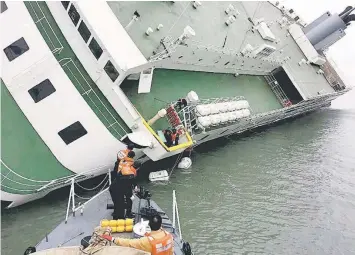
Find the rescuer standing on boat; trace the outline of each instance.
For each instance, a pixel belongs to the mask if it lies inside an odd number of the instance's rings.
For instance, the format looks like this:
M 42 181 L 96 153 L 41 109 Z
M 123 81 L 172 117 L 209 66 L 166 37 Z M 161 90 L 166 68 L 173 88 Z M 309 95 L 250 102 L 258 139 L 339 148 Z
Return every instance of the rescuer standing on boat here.
M 125 205 L 125 194 L 130 193 L 126 190 L 129 189 L 132 194 L 132 187 L 128 184 L 132 185 L 132 181 L 135 177 L 137 173 L 137 169 L 133 167 L 134 161 L 133 159 L 135 155 L 134 151 L 129 151 L 126 157 L 121 160 L 120 161 L 117 168 L 116 177 L 113 181 L 109 189 L 112 200 L 114 204 L 114 211 L 112 215 L 114 219 L 124 219 Z M 128 202 L 132 206 L 132 202 L 129 196 Z
M 160 215 L 154 215 L 149 221 L 149 225 L 151 229 L 151 232 L 143 237 L 138 239 L 134 239 L 114 238 L 110 235 L 106 235 L 100 236 L 109 241 L 113 242 L 117 245 L 126 247 L 130 247 L 145 251 L 150 253 L 153 255 L 173 255 L 174 253 L 173 242 L 173 238 L 171 234 L 161 228 L 162 223 L 162 219 Z
M 123 194 L 123 198 L 124 204 L 122 205 L 123 209 L 121 209 L 121 204 L 119 209 L 123 214 L 124 212 L 124 208 L 125 210 L 126 208 L 125 218 L 133 218 L 132 211 L 132 201 L 131 197 L 133 196 L 133 189 L 136 185 L 135 180 L 136 175 L 137 177 L 137 172 L 141 164 L 139 162 L 135 161 L 132 165 L 127 166 L 123 166 L 117 177 L 119 185 L 119 192 Z
M 114 169 L 111 173 L 111 178 L 114 179 L 118 170 L 118 166 L 120 161 L 126 157 L 127 157 L 128 153 L 134 149 L 134 144 L 130 143 L 131 144 L 128 144 L 126 149 L 120 150 L 117 154 L 117 161 L 115 163 Z

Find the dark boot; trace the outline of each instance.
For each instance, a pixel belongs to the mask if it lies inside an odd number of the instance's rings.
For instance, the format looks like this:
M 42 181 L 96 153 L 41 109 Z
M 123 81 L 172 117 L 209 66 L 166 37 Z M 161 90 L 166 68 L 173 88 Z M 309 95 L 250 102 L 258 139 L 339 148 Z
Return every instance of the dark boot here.
M 134 213 L 133 214 L 131 210 L 127 209 L 126 212 L 126 218 L 135 218 L 135 214 Z

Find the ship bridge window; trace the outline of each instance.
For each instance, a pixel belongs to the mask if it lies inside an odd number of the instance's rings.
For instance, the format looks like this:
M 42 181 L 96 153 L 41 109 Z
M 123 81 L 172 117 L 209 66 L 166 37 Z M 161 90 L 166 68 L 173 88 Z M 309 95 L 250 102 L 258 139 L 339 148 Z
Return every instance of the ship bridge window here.
M 56 90 L 52 84 L 49 80 L 50 79 L 47 79 L 43 81 L 29 90 L 28 91 L 35 103 L 36 103 L 42 100 L 50 95 L 56 91 Z
M 70 1 L 61 1 L 62 4 L 65 9 L 67 10 L 69 5 Z
M 23 37 L 22 37 L 4 49 L 4 51 L 9 61 L 12 61 L 23 54 L 24 53 L 29 50 L 29 48 L 26 42 Z
M 110 78 L 113 82 L 118 78 L 119 74 L 115 67 L 113 65 L 110 60 L 106 63 L 106 64 L 104 68 L 105 71 Z
M 8 9 L 8 8 L 5 2 L 3 1 L 1 1 L 0 12 L 1 13 L 2 13 Z
M 89 42 L 88 41 L 91 35 L 91 33 L 86 25 L 82 20 L 81 22 L 78 29 L 79 32 L 85 42 Z
M 77 11 L 73 4 L 72 4 L 69 10 L 68 14 L 70 17 L 72 21 L 75 26 L 77 25 L 80 19 L 80 15 Z
M 82 125 L 79 121 L 77 121 L 64 129 L 58 132 L 58 134 L 67 145 L 73 142 L 78 139 L 87 134 L 87 131 Z
M 92 39 L 89 44 L 89 47 L 91 51 L 97 60 L 98 59 L 99 59 L 103 52 L 103 51 L 95 39 L 96 38 L 92 38 Z

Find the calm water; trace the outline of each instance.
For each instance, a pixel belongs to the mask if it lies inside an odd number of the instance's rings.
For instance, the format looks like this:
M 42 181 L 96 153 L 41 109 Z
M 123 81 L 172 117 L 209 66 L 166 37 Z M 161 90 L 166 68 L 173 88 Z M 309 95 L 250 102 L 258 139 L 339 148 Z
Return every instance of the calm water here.
M 155 200 L 170 213 L 172 189 L 176 189 L 184 239 L 190 242 L 196 254 L 344 254 L 355 254 L 355 110 L 342 110 L 326 109 L 279 126 L 269 128 L 265 131 L 248 137 L 223 139 L 208 144 L 196 149 L 193 155 L 193 167 L 188 171 L 175 170 L 172 176 L 170 185 L 149 184 Z M 27 246 L 36 244 L 47 232 L 64 218 L 68 191 L 65 189 L 50 197 L 15 209 L 2 211 L 2 254 L 22 254 Z M 173 162 L 164 162 L 171 167 Z M 152 166 L 162 169 L 166 166 Z

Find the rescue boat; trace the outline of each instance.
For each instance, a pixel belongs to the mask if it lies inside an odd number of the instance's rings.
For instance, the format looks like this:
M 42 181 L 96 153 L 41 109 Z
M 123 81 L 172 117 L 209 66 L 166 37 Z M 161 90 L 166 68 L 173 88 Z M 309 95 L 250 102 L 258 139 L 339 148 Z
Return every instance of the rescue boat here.
M 150 232 L 148 224 L 148 218 L 154 215 L 159 214 L 162 218 L 162 228 L 173 236 L 174 242 L 174 255 L 192 255 L 190 244 L 183 240 L 177 206 L 175 191 L 173 191 L 173 220 L 170 220 L 166 213 L 152 200 L 150 192 L 142 187 L 134 194 L 133 199 L 132 211 L 135 215 L 135 219 L 116 220 L 111 220 L 111 210 L 113 207 L 111 198 L 107 188 L 93 197 L 85 203 L 72 208 L 72 213 L 68 213 L 72 200 L 69 199 L 68 206 L 67 215 L 64 221 L 60 223 L 57 227 L 43 238 L 37 245 L 27 248 L 24 254 L 69 255 L 80 255 L 85 254 L 108 255 L 114 254 L 135 255 L 144 255 L 150 253 L 132 248 L 117 246 L 113 244 L 105 239 L 101 238 L 101 234 L 112 235 L 113 237 L 130 238 L 139 238 Z M 79 215 L 75 215 L 77 211 L 81 211 Z

